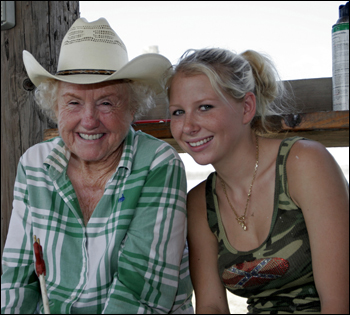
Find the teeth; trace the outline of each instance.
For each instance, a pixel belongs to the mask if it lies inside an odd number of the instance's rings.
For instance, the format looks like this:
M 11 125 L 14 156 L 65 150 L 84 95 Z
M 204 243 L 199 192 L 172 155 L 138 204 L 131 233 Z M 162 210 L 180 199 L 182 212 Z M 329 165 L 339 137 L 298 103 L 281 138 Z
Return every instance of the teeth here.
M 209 138 L 196 142 L 191 143 L 191 142 L 189 143 L 191 147 L 196 147 L 204 144 L 212 140 L 213 138 L 214 137 L 209 137 Z
M 101 138 L 103 135 L 103 133 L 99 134 L 89 135 L 81 133 L 79 133 L 80 137 L 86 140 L 95 140 Z

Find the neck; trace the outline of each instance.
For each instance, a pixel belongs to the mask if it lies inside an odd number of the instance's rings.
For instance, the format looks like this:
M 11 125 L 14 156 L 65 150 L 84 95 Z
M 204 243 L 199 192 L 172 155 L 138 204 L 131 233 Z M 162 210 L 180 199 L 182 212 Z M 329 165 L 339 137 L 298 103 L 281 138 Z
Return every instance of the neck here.
M 120 160 L 123 150 L 123 143 L 117 150 L 104 159 L 97 161 L 85 161 L 81 159 L 76 155 L 72 154 L 68 164 L 68 168 L 67 172 L 69 177 L 72 179 L 72 176 L 77 176 L 79 179 L 84 181 L 84 186 L 96 187 L 97 186 L 104 186 L 112 174 L 115 172 Z
M 254 133 L 250 133 L 247 137 L 236 143 L 228 153 L 224 159 L 213 165 L 219 177 L 225 182 L 228 187 L 236 189 L 240 187 L 245 190 L 249 187 L 254 171 L 256 163 L 256 138 Z

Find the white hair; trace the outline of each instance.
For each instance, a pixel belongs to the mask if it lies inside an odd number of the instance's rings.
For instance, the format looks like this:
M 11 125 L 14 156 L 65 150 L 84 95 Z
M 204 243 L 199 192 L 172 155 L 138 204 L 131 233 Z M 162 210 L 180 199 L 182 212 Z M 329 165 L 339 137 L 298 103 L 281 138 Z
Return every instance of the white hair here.
M 153 89 L 146 84 L 140 81 L 122 80 L 117 80 L 127 83 L 129 94 L 129 106 L 131 111 L 135 111 L 135 120 L 141 116 L 145 114 L 151 109 L 155 107 L 155 93 Z M 35 100 L 42 112 L 49 118 L 54 122 L 57 123 L 57 118 L 55 113 L 55 109 L 57 108 L 58 104 L 57 102 L 58 80 L 51 79 L 47 79 L 38 86 L 35 91 Z

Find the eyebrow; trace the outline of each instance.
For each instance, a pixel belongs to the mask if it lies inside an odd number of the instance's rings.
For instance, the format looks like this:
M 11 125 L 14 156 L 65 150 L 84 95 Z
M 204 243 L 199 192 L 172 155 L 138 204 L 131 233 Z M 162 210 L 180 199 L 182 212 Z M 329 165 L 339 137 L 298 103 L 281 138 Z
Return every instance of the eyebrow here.
M 110 93 L 108 94 L 104 94 L 97 98 L 97 100 L 98 100 L 112 96 L 116 96 L 118 99 L 122 98 L 118 95 L 115 95 Z M 75 94 L 71 92 L 67 92 L 63 94 L 62 97 L 71 96 L 75 98 L 81 99 L 81 97 L 76 94 Z
M 204 103 L 209 102 L 217 101 L 217 99 L 211 98 L 202 98 L 204 99 L 200 99 L 194 102 L 194 104 L 198 104 L 202 103 L 206 104 Z M 179 104 L 169 104 L 169 107 L 174 106 L 182 106 Z
M 64 93 L 62 96 L 61 94 L 62 97 L 71 96 L 76 97 L 74 98 L 79 98 L 79 96 L 75 94 L 70 92 L 68 92 Z

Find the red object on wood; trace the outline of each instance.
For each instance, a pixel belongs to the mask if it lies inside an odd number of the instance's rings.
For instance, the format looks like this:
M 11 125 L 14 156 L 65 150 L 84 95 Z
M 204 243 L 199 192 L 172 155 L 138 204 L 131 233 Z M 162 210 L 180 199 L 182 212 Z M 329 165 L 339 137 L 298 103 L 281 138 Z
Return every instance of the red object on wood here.
M 42 247 L 37 241 L 35 242 L 34 243 L 34 249 L 36 260 L 36 271 L 38 276 L 42 274 L 44 274 L 46 277 L 46 270 L 45 263 L 43 259 Z

